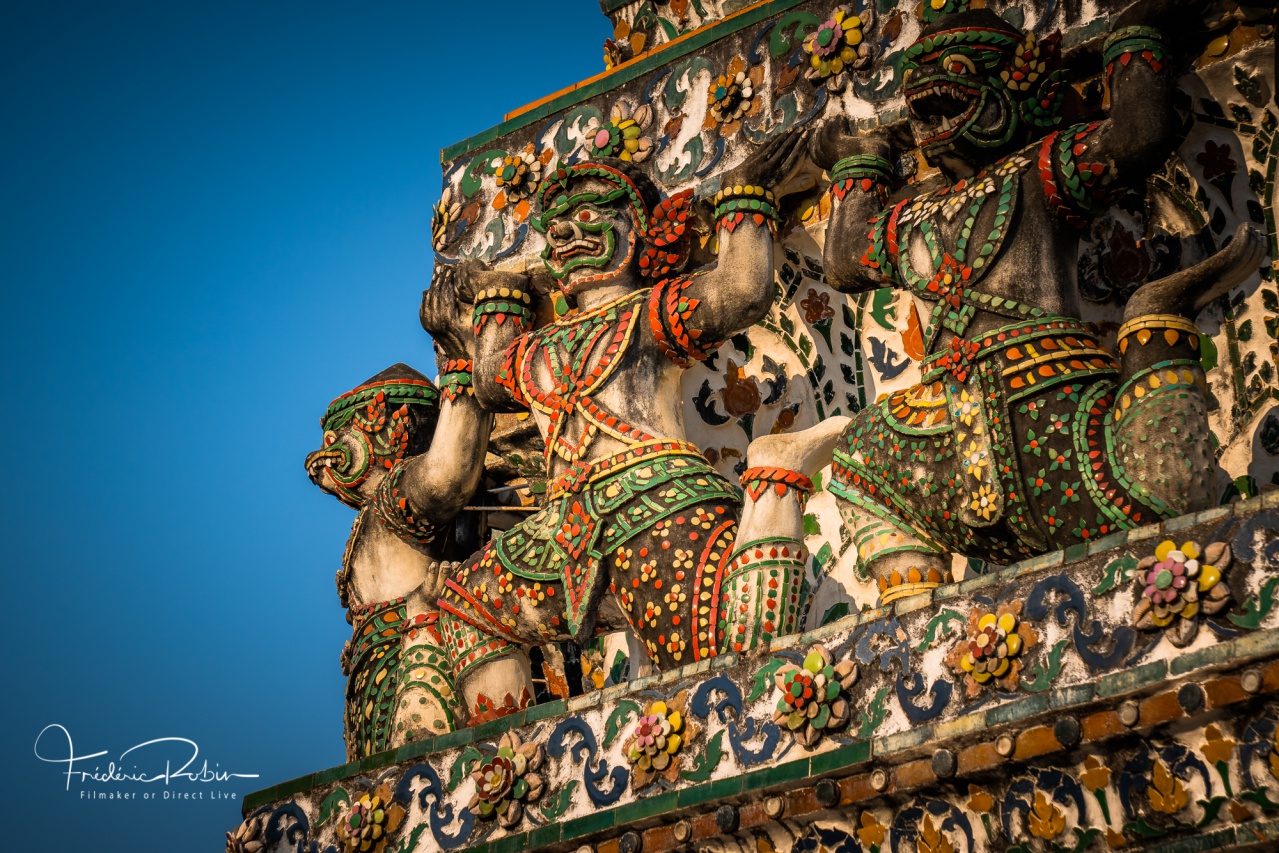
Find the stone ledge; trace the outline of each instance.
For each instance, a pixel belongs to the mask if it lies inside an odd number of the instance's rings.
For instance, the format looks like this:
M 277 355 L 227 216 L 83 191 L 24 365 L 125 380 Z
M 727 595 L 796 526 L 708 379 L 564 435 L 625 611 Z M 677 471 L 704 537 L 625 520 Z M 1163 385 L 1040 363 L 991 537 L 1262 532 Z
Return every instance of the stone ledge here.
M 822 778 L 840 777 L 841 804 L 938 786 L 934 755 L 949 754 L 936 769 L 966 776 L 1132 733 L 1121 721 L 1135 704 L 1139 731 L 1241 704 L 1279 688 L 1279 664 L 1266 665 L 1253 692 L 1243 689 L 1239 670 L 1279 655 L 1279 616 L 1262 588 L 1274 572 L 1254 543 L 1279 537 L 1279 513 L 1255 499 L 1107 539 L 1107 548 L 1078 548 L 1018 564 L 969 586 L 967 580 L 884 610 L 862 612 L 748 655 L 702 662 L 640 682 L 534 708 L 473 729 L 445 735 L 274 786 L 246 797 L 245 813 L 304 828 L 308 839 L 332 839 L 337 804 L 388 781 L 407 812 L 403 834 L 418 830 L 417 850 L 468 848 L 496 851 L 550 847 L 629 832 L 662 833 L 682 814 L 711 836 L 720 832 L 711 813 L 721 805 L 740 806 L 739 821 L 747 821 L 747 802 L 767 793 L 787 792 L 789 815 L 821 812 L 813 785 Z M 1232 606 L 1209 619 L 1195 617 L 1199 631 L 1184 651 L 1160 631 L 1138 631 L 1129 622 L 1140 591 L 1124 576 L 1161 541 L 1165 529 L 1181 541 L 1228 541 L 1236 554 L 1223 579 L 1233 594 Z M 475 788 L 468 771 L 496 750 L 495 740 L 509 731 L 546 747 L 545 790 L 510 831 L 476 818 L 467 807 Z M 841 697 L 850 705 L 846 723 L 811 730 L 810 746 L 775 721 L 778 669 L 799 666 L 818 642 L 838 661 L 856 661 L 860 675 Z M 683 709 L 687 739 L 674 756 L 679 774 L 635 788 L 637 769 L 628 758 L 627 741 L 638 714 L 656 698 Z M 1000 679 L 979 683 L 957 666 L 955 652 L 976 628 L 975 615 L 1002 612 L 1015 615 L 1021 645 Z M 1184 710 L 1177 691 L 1186 684 L 1198 684 L 1199 706 Z M 1011 752 L 998 753 L 1005 737 Z

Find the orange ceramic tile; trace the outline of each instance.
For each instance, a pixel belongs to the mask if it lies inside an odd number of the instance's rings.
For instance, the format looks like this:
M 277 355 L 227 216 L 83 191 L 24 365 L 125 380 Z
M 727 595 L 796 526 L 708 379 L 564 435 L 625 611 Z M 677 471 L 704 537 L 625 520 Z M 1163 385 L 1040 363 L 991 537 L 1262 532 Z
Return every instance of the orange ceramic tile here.
M 1262 671 L 1263 679 L 1263 692 L 1274 692 L 1279 691 L 1279 659 L 1263 667 Z
M 1171 691 L 1154 695 L 1143 700 L 1139 700 L 1140 710 L 1139 727 L 1145 727 L 1152 726 L 1180 718 L 1185 715 L 1177 701 L 1176 693 Z
M 1025 730 L 1018 735 L 1014 758 L 1018 760 L 1024 760 L 1056 751 L 1062 748 L 1061 744 L 1056 739 L 1050 726 L 1035 726 Z
M 974 745 L 959 751 L 957 775 L 961 777 L 967 774 L 981 771 L 998 765 L 1005 760 L 997 753 L 994 742 L 987 742 Z
M 1084 742 L 1102 740 L 1130 730 L 1120 721 L 1117 712 L 1111 709 L 1106 709 L 1083 717 L 1081 721 Z
M 643 835 L 643 850 L 653 853 L 661 853 L 665 851 L 674 849 L 680 846 L 675 837 L 673 824 L 666 824 L 646 830 Z
M 883 795 L 872 787 L 870 774 L 862 774 L 841 780 L 841 801 L 846 804 L 873 799 Z M 882 793 L 888 793 L 895 789 L 890 785 L 889 789 Z
M 822 809 L 816 798 L 814 788 L 808 787 L 789 793 L 786 811 L 787 815 L 795 815 L 808 814 Z
M 1245 700 L 1248 696 L 1240 685 L 1240 680 L 1237 674 L 1209 681 L 1204 683 L 1203 687 L 1207 696 L 1209 709 L 1220 707 Z
M 895 768 L 892 774 L 895 786 L 899 790 L 909 789 L 931 784 L 937 781 L 931 765 L 931 759 L 925 759 L 905 763 Z

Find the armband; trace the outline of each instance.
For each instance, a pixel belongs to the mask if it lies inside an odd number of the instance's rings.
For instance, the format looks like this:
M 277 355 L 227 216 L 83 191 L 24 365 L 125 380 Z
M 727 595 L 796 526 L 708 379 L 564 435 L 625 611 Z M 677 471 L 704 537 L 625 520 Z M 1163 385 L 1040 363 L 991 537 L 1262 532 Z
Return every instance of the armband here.
M 885 196 L 893 174 L 893 167 L 884 157 L 860 154 L 844 158 L 837 162 L 831 172 L 832 183 L 830 189 L 832 196 L 841 200 L 855 187 L 865 192 L 875 192 L 882 200 Z
M 1166 50 L 1161 32 L 1153 28 L 1141 26 L 1130 26 L 1118 29 L 1108 36 L 1103 44 L 1103 58 L 1108 74 L 1112 72 L 1113 64 L 1117 59 L 1125 68 L 1134 56 L 1139 56 L 1145 60 L 1157 74 L 1162 70 L 1166 56 Z
M 439 386 L 444 399 L 451 402 L 461 395 L 474 395 L 472 375 L 473 363 L 470 359 L 455 359 L 446 361 L 443 365 L 439 381 Z
M 531 324 L 533 318 L 532 297 L 527 293 L 518 289 L 503 287 L 495 287 L 482 290 L 476 298 L 473 316 L 474 331 L 477 335 L 490 318 L 500 326 L 509 318 L 516 329 L 521 331 Z
M 717 228 L 724 227 L 731 233 L 742 222 L 748 218 L 758 226 L 762 227 L 767 225 L 774 234 L 780 218 L 773 194 L 763 187 L 737 185 L 722 190 L 714 196 L 714 218 Z

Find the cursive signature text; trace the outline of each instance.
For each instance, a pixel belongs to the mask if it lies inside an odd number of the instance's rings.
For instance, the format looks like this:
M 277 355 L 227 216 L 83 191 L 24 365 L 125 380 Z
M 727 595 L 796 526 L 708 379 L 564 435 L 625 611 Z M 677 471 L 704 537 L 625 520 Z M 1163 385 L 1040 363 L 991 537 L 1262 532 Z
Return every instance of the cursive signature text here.
M 233 779 L 258 778 L 258 774 L 233 773 L 215 768 L 210 769 L 206 758 L 195 770 L 199 752 L 199 746 L 191 739 L 176 737 L 157 738 L 129 747 L 103 766 L 100 761 L 89 770 L 86 763 L 109 755 L 107 750 L 81 755 L 76 754 L 70 733 L 64 726 L 55 723 L 45 727 L 36 738 L 34 748 L 35 756 L 43 762 L 63 765 L 67 791 L 74 780 L 82 785 L 88 782 L 101 783 L 136 782 L 150 784 L 160 782 L 166 785 L 178 780 L 196 783 L 224 782 Z M 139 769 L 139 764 L 151 766 L 148 770 Z M 158 770 L 163 759 L 163 771 Z

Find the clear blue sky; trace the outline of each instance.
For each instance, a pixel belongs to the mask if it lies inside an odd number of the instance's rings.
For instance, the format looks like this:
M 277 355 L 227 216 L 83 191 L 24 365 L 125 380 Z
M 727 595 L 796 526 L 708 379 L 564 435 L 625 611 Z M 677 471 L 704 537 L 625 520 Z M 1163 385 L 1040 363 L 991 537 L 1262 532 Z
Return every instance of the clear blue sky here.
M 222 851 L 222 833 L 238 823 L 238 802 L 86 802 L 67 792 L 58 767 L 36 761 L 32 748 L 39 729 L 56 722 L 72 731 L 76 751 L 119 750 L 154 737 L 187 736 L 221 769 L 262 774 L 238 789 L 251 790 L 342 762 L 340 650 L 349 633 L 332 582 L 353 513 L 310 486 L 300 463 L 321 437 L 316 421 L 331 398 L 400 359 L 433 374 L 429 342 L 417 323 L 417 304 L 431 271 L 430 208 L 440 189 L 439 149 L 500 121 L 502 113 L 597 72 L 609 25 L 595 0 L 443 2 L 41 2 L 0 3 L 0 286 L 4 295 L 3 384 L 9 423 L 0 557 L 7 596 L 4 737 L 5 850 L 158 852 Z

